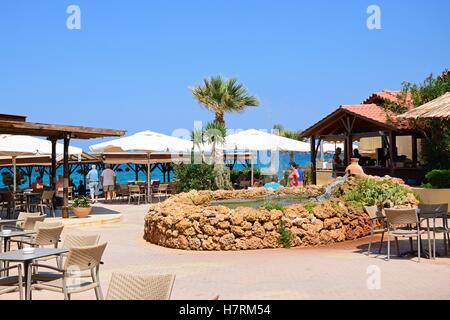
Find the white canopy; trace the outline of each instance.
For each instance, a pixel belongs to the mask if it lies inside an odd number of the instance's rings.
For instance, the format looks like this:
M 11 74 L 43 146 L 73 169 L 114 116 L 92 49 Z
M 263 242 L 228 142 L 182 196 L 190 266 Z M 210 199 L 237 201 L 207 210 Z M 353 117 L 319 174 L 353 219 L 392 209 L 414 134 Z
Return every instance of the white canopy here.
M 264 150 L 288 151 L 297 152 L 310 152 L 310 146 L 308 143 L 287 138 L 255 129 L 250 129 L 234 134 L 228 135 L 225 139 L 225 143 L 219 147 L 228 150 L 253 150 L 251 151 Z
M 90 146 L 90 151 L 99 153 L 108 152 L 144 151 L 149 154 L 153 152 L 191 152 L 193 145 L 191 141 L 174 137 L 151 131 L 142 131 L 130 136 L 113 140 L 106 142 Z M 148 195 L 150 198 L 151 190 L 151 185 L 150 157 L 149 155 L 147 166 L 147 179 Z
M 52 146 L 50 141 L 30 136 L 14 135 L 0 135 L 0 156 L 9 156 L 34 155 L 52 155 Z M 82 148 L 73 147 L 69 146 L 69 155 L 82 155 Z M 56 148 L 56 155 L 63 155 L 63 144 L 57 143 Z
M 130 136 L 113 140 L 90 146 L 90 151 L 99 153 L 106 152 L 142 151 L 149 152 L 190 152 L 192 148 L 192 143 L 191 141 L 178 138 L 150 131 L 142 131 Z
M 15 135 L 0 135 L 0 156 L 8 156 L 12 158 L 14 181 L 14 191 L 16 191 L 16 158 L 20 156 L 33 155 L 52 155 L 52 145 L 50 141 L 29 136 Z M 69 155 L 76 155 L 80 156 L 82 153 L 82 149 L 75 147 L 69 147 Z M 57 155 L 62 155 L 64 146 L 61 144 L 56 144 L 56 151 Z

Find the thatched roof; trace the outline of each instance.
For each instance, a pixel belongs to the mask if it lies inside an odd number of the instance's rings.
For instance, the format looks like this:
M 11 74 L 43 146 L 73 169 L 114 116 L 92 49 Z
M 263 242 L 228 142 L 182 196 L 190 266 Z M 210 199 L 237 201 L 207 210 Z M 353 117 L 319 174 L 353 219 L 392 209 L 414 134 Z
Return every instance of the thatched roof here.
M 439 119 L 450 120 L 450 92 L 447 93 L 434 100 L 431 101 L 423 105 L 413 109 L 397 117 L 399 118 L 414 119 Z

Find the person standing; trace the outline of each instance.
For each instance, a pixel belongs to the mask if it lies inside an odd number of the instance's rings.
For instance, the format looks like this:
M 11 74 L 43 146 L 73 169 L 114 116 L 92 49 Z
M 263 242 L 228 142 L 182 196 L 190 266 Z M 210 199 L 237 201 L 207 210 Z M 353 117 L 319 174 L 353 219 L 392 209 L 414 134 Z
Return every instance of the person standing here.
M 290 187 L 296 187 L 298 186 L 298 182 L 299 176 L 298 172 L 296 168 L 296 164 L 295 163 L 291 163 L 290 170 L 289 179 L 289 183 Z
M 106 202 L 109 198 L 112 202 L 114 193 L 116 181 L 116 175 L 114 171 L 107 165 L 105 169 L 102 173 L 100 179 L 105 195 L 105 200 Z
M 336 179 L 337 175 L 336 169 L 341 166 L 342 166 L 343 163 L 341 158 L 340 157 L 342 150 L 340 147 L 336 148 L 335 153 L 333 157 L 332 164 L 332 177 Z
M 79 183 L 79 185 L 77 189 L 78 196 L 85 196 L 86 194 L 86 187 L 83 182 L 83 180 L 80 180 Z
M 89 185 L 91 199 L 93 203 L 97 202 L 98 197 L 99 179 L 98 171 L 96 169 L 96 165 L 92 165 L 91 169 L 88 173 L 86 177 L 88 185 Z
M 296 168 L 298 173 L 298 185 L 299 187 L 303 187 L 304 185 L 304 180 L 303 182 L 304 176 L 304 172 L 302 168 L 297 165 L 296 164 Z

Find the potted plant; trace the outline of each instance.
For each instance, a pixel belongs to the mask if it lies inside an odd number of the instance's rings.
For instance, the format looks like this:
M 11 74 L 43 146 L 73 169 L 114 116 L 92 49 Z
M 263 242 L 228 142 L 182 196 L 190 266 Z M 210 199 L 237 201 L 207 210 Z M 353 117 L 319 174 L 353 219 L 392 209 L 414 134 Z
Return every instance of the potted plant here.
M 90 201 L 89 197 L 85 196 L 78 196 L 73 202 L 72 206 L 71 207 L 74 214 L 79 218 L 84 218 L 86 217 L 91 213 L 92 209 L 91 204 L 90 206 Z
M 414 192 L 418 194 L 424 203 L 429 204 L 435 204 L 448 203 L 450 206 L 450 169 L 445 170 L 433 170 L 427 173 L 426 176 L 428 183 L 422 185 L 421 188 L 413 188 Z

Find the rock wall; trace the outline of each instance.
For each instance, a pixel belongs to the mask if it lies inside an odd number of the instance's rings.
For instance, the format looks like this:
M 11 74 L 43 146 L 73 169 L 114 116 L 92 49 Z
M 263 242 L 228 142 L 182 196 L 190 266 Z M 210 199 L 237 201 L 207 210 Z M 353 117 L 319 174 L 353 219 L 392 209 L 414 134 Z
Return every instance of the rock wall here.
M 218 191 L 193 191 L 176 195 L 163 202 L 151 205 L 145 220 L 144 238 L 149 242 L 166 247 L 187 250 L 244 250 L 283 247 L 279 242 L 280 234 L 278 230 L 281 221 L 285 221 L 285 227 L 292 235 L 291 245 L 297 247 L 316 246 L 356 239 L 370 234 L 370 223 L 369 218 L 363 210 L 351 206 L 342 199 L 343 189 L 350 189 L 355 187 L 357 178 L 350 178 L 344 185 L 334 191 L 334 197 L 315 206 L 298 204 L 286 206 L 283 211 L 272 209 L 241 207 L 233 209 L 220 205 L 210 205 L 211 200 L 242 199 L 254 199 L 272 195 L 295 195 L 305 198 L 315 198 L 323 193 L 323 189 L 316 186 L 308 186 L 304 188 L 282 188 L 275 190 L 261 188 L 248 190 Z M 412 193 L 408 193 L 401 206 L 410 207 L 416 206 L 418 202 Z M 396 179 L 387 176 L 383 178 L 371 177 L 376 180 L 389 179 L 399 184 L 404 184 L 402 180 Z
M 241 250 L 271 248 L 282 247 L 279 243 L 279 233 L 277 229 L 282 218 L 285 222 L 285 226 L 293 235 L 292 246 L 316 246 L 358 238 L 368 235 L 370 231 L 367 215 L 361 210 L 350 207 L 340 200 L 335 198 L 317 205 L 309 211 L 301 204 L 286 206 L 284 211 L 259 208 L 240 207 L 235 209 L 231 209 L 224 206 L 208 206 L 211 200 L 242 198 L 256 198 L 267 195 L 278 194 L 296 194 L 310 197 L 320 195 L 321 189 L 317 187 L 314 186 L 302 189 L 283 188 L 275 191 L 262 188 L 250 190 L 230 191 L 194 191 L 177 195 L 161 203 L 151 205 L 145 220 L 145 229 L 144 238 L 149 242 L 166 247 L 188 250 Z

